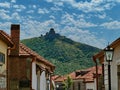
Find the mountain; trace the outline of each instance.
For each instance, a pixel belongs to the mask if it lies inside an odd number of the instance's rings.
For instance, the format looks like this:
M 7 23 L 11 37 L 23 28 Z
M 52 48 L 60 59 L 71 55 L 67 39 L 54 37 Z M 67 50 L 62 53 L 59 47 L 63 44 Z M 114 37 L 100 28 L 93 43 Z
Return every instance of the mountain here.
M 65 37 L 66 36 L 61 36 L 60 34 L 56 33 L 55 32 L 53 28 L 51 28 L 49 32 L 48 32 L 44 35 L 39 36 L 41 37 L 36 37 L 28 39 L 25 39 L 21 41 L 23 43 L 34 51 L 35 51 L 48 60 L 53 63 L 56 67 L 55 74 L 66 74 L 71 72 L 75 70 L 86 68 L 90 67 L 94 65 L 94 62 L 92 60 L 92 56 L 99 51 L 101 50 L 99 49 L 94 47 L 81 43 L 76 42 L 70 39 Z

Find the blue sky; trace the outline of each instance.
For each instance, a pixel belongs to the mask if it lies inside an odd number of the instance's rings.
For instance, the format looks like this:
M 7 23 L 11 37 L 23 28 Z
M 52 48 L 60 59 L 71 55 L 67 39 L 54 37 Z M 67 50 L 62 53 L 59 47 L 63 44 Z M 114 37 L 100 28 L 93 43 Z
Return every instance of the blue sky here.
M 56 32 L 78 42 L 80 42 L 94 46 L 99 48 L 103 48 L 107 46 L 108 42 L 110 43 L 120 37 L 120 0 L 0 0 L 0 29 L 6 31 L 9 35 L 10 31 L 10 25 L 13 24 L 20 24 L 21 26 L 21 39 L 29 38 L 34 37 L 41 36 L 39 35 L 44 34 L 49 31 L 50 28 L 54 28 Z

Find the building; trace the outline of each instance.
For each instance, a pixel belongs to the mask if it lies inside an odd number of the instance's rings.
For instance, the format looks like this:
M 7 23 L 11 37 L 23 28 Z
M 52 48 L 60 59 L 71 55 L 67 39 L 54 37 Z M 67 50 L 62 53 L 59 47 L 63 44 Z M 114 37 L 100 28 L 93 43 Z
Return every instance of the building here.
M 55 68 L 55 66 L 36 53 L 26 46 L 24 44 L 20 43 L 20 25 L 18 25 L 14 24 L 16 25 L 11 25 L 11 35 L 6 34 L 5 32 L 1 30 L 0 35 L 1 35 L 0 39 L 6 46 L 4 52 L 0 49 L 1 51 L 0 52 L 4 53 L 6 58 L 4 62 L 3 63 L 1 57 L 1 63 L 0 65 L 2 69 L 1 73 L 3 76 L 3 68 L 5 69 L 4 71 L 6 71 L 5 80 L 6 78 L 6 89 L 9 90 L 41 90 L 46 90 L 46 88 L 50 90 L 52 85 L 51 84 L 51 75 L 53 72 Z M 1 44 L 0 43 L 0 47 L 2 47 L 5 45 Z M 2 85 L 1 83 L 0 85 Z M 7 63 L 4 63 L 5 62 Z
M 7 52 L 8 54 L 8 47 L 13 47 L 13 43 L 11 39 L 7 37 L 9 36 L 4 32 L 1 30 L 0 31 L 0 90 L 5 89 L 6 89 L 7 85 L 7 83 L 5 82 L 7 82 L 6 78 L 7 70 L 7 65 L 6 67 L 7 64 L 8 56 Z
M 111 69 L 110 70 L 111 74 L 110 72 L 111 76 L 110 74 L 111 77 L 110 79 L 111 81 L 111 90 L 120 90 L 120 54 L 119 56 L 120 52 L 120 38 L 119 38 L 113 42 L 109 45 L 111 47 L 109 48 L 114 48 L 113 60 L 110 62 Z M 108 81 L 109 83 L 108 75 L 108 71 L 109 73 L 108 68 L 108 62 L 107 62 L 104 54 L 104 50 L 101 50 L 99 53 L 93 56 L 94 57 L 94 61 L 99 61 L 100 63 L 101 65 L 102 63 L 103 75 L 103 84 L 102 82 L 104 89 L 104 90 L 108 90 L 109 89 L 109 85 Z
M 64 83 L 63 83 L 66 79 L 66 77 L 61 75 L 56 75 L 52 77 L 53 82 L 54 80 L 55 86 L 55 90 L 64 90 Z
M 63 90 L 64 84 L 63 86 L 63 82 L 67 79 L 67 76 L 70 76 L 73 82 L 71 87 L 70 90 L 96 90 L 96 67 L 95 66 L 87 69 L 80 70 L 77 70 L 67 75 L 63 76 L 61 76 L 57 75 L 53 77 L 53 79 L 56 85 L 57 90 Z M 98 75 L 100 80 L 100 77 L 102 73 L 102 67 L 100 66 L 98 66 Z

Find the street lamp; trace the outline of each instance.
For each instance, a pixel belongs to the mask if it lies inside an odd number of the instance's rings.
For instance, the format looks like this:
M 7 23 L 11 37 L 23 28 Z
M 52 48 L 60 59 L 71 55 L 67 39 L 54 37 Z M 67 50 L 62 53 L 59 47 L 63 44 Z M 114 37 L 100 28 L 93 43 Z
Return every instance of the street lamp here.
M 105 53 L 106 60 L 108 63 L 108 78 L 109 82 L 108 80 L 109 87 L 109 90 L 111 90 L 111 69 L 110 62 L 112 61 L 113 57 L 113 55 L 114 49 L 109 46 L 106 46 L 108 47 L 104 49 Z
M 56 88 L 56 90 L 59 90 L 59 85 L 57 83 Z
M 50 81 L 48 77 L 47 82 L 47 87 L 48 89 L 46 90 L 50 90 Z

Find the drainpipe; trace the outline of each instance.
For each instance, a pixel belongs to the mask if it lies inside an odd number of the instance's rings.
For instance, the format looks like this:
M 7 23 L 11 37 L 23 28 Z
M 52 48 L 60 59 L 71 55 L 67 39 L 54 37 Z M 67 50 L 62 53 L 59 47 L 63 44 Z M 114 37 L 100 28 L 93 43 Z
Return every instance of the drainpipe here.
M 102 64 L 102 76 L 103 74 L 102 83 L 102 88 L 104 89 L 105 88 L 104 83 L 104 64 Z
M 95 62 L 96 68 L 96 90 L 98 90 L 98 65 L 96 60 L 94 56 L 93 57 L 93 61 Z
M 9 50 L 7 48 L 7 54 L 6 58 L 7 56 L 6 65 L 7 63 L 6 67 L 7 71 L 6 69 L 6 86 L 7 90 L 8 90 L 9 86 L 9 80 L 7 79 L 9 79 L 8 75 L 9 77 L 8 73 L 9 75 L 8 64 L 8 59 L 9 61 L 8 57 L 9 59 L 8 52 Z

